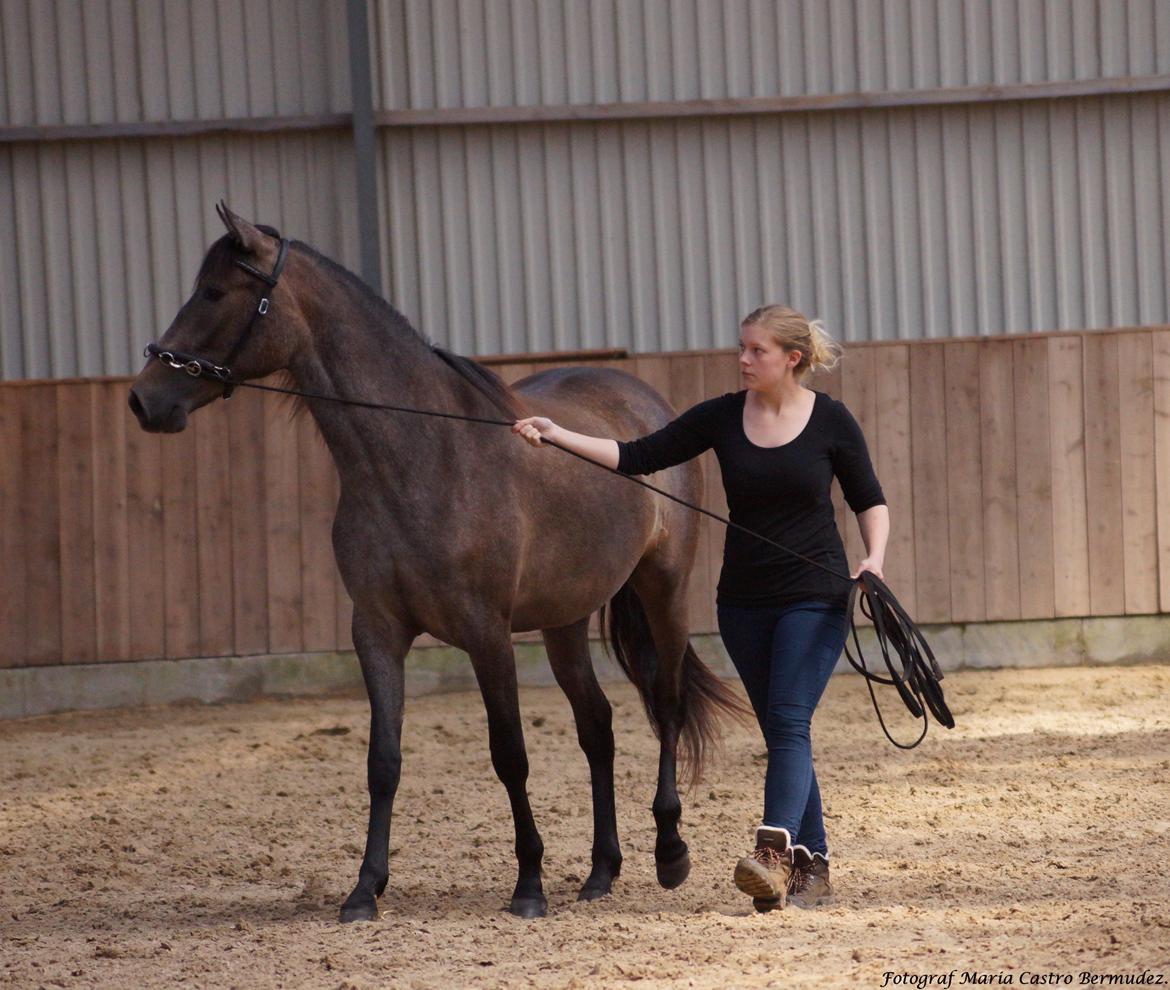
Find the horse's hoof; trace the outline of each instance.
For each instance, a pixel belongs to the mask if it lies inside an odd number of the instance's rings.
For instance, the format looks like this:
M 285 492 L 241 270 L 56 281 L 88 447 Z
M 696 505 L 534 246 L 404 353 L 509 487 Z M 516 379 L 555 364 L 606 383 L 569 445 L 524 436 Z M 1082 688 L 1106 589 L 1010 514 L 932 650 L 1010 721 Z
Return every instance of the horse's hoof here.
M 658 882 L 664 889 L 673 889 L 679 887 L 688 877 L 690 870 L 690 861 L 688 852 L 685 848 L 682 854 L 671 860 L 655 862 Z
M 577 898 L 578 901 L 592 901 L 611 894 L 611 884 L 587 883 L 581 888 Z
M 767 913 L 782 906 L 779 898 L 761 898 L 757 897 L 753 899 L 753 906 L 758 913 Z
M 339 921 L 344 924 L 362 921 L 378 921 L 381 915 L 375 898 L 351 899 L 342 904 L 339 914 Z
M 508 909 L 510 913 L 518 917 L 528 919 L 543 917 L 547 915 L 547 900 L 543 897 L 521 897 L 513 898 Z

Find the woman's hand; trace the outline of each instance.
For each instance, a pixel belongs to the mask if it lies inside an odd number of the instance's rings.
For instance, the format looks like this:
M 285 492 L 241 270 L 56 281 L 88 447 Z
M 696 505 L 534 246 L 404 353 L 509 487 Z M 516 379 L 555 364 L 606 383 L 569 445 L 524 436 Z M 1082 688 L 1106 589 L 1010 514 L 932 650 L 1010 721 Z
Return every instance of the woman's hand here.
M 535 416 L 519 420 L 512 425 L 512 432 L 521 436 L 533 446 L 541 446 L 545 439 L 552 439 L 554 434 L 558 427 L 552 420 L 544 417 Z
M 884 577 L 882 571 L 882 561 L 874 558 L 865 558 L 851 574 L 851 578 L 855 580 L 859 578 L 860 574 L 867 571 L 874 574 L 878 579 L 884 581 Z

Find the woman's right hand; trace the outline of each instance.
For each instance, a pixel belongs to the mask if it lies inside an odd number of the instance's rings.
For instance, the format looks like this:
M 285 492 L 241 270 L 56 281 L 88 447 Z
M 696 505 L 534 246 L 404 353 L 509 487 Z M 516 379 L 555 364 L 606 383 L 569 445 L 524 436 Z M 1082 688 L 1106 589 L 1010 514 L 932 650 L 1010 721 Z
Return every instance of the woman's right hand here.
M 545 417 L 534 416 L 519 420 L 512 425 L 512 432 L 521 436 L 533 446 L 541 446 L 544 439 L 552 439 L 552 435 L 557 429 L 556 423 Z

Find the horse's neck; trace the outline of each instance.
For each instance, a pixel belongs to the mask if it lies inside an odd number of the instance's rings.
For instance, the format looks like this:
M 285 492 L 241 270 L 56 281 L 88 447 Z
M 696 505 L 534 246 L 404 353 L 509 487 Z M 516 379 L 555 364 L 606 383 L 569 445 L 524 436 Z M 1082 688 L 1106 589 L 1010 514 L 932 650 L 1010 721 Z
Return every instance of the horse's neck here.
M 408 408 L 458 413 L 467 411 L 467 392 L 460 377 L 411 331 L 400 327 L 376 330 L 341 322 L 321 333 L 311 353 L 303 356 L 290 370 L 300 390 L 367 402 L 381 403 Z M 448 442 L 440 452 L 432 449 L 434 432 L 423 423 L 451 422 L 399 411 L 376 411 L 342 403 L 309 399 L 307 403 L 335 460 L 343 485 L 371 481 L 424 484 L 443 458 L 453 454 Z M 458 423 L 454 432 L 444 438 L 457 446 L 466 437 L 458 435 Z

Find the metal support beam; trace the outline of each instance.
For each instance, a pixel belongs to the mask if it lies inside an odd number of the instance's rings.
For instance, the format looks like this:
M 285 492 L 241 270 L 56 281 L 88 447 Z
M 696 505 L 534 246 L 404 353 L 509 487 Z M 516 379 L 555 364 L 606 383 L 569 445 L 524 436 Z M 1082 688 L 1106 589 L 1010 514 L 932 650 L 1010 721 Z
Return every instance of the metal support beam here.
M 377 156 L 372 99 L 372 89 L 367 7 L 366 0 L 348 0 L 347 6 L 351 77 L 352 125 L 355 163 L 357 212 L 360 248 L 360 265 L 362 277 L 375 292 L 382 295 L 377 184 Z
M 0 145 L 30 143 L 197 137 L 211 135 L 275 134 L 285 132 L 324 132 L 344 128 L 374 128 L 400 129 L 418 127 L 560 123 L 757 115 L 971 105 L 991 105 L 1004 102 L 1066 99 L 1170 92 L 1170 74 L 1033 83 L 761 97 L 623 103 L 515 106 L 487 106 L 367 111 L 372 125 L 359 122 L 355 96 L 355 113 L 191 120 L 0 126 Z M 353 92 L 366 94 L 366 108 L 372 107 L 368 39 L 364 71 L 359 72 L 356 58 L 351 60 Z M 364 36 L 368 35 L 367 23 L 359 18 Z M 365 88 L 357 78 L 361 73 Z

